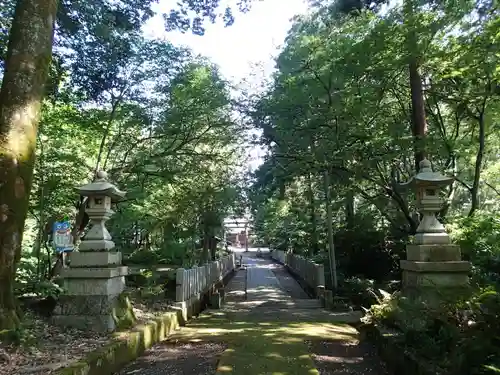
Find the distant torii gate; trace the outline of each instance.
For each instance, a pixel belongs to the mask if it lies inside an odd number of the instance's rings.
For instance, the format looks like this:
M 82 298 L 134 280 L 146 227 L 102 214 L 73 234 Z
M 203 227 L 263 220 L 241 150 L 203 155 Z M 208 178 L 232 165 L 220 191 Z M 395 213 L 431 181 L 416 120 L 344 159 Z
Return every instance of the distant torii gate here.
M 245 252 L 248 252 L 248 229 L 252 227 L 249 220 L 247 219 L 233 219 L 224 223 L 224 231 L 223 233 L 224 241 L 226 241 L 226 228 L 229 229 L 244 229 L 245 237 L 246 237 L 245 246 Z

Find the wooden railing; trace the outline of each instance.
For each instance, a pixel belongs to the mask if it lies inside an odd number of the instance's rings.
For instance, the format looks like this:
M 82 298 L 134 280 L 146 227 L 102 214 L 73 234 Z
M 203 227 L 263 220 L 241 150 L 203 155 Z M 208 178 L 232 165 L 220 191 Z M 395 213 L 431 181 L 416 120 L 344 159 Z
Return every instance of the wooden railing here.
M 209 290 L 213 286 L 222 281 L 225 276 L 234 270 L 236 266 L 234 253 L 217 260 L 206 264 L 202 266 L 196 266 L 190 269 L 177 268 L 176 273 L 176 301 L 178 302 L 187 301 L 192 297 Z
M 316 295 L 318 287 L 324 287 L 325 283 L 324 270 L 324 265 L 318 264 L 299 255 L 296 255 L 291 253 L 278 250 L 272 250 L 271 255 L 272 259 L 286 266 L 289 270 L 300 278 L 307 286 L 313 290 Z

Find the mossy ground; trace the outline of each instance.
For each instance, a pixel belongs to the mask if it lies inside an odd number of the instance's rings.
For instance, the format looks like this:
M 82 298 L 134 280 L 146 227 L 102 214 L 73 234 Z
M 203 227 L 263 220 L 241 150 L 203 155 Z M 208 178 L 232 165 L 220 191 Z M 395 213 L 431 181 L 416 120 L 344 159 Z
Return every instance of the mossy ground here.
M 328 320 L 318 321 L 317 316 L 307 321 L 301 321 L 284 313 L 278 313 L 274 316 L 264 316 L 258 312 L 232 312 L 212 311 L 204 314 L 173 336 L 175 340 L 197 342 L 201 341 L 222 342 L 228 344 L 228 348 L 222 355 L 218 366 L 217 375 L 235 374 L 242 375 L 308 375 L 319 374 L 310 356 L 306 340 L 311 341 L 318 340 L 356 341 L 358 332 L 349 325 L 328 322 Z

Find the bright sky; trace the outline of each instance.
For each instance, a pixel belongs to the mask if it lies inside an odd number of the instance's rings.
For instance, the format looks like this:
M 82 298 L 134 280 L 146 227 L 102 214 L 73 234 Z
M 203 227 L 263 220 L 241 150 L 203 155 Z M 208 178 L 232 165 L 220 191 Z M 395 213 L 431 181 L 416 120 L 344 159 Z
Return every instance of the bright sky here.
M 270 75 L 274 68 L 273 57 L 277 55 L 277 50 L 283 43 L 291 24 L 292 17 L 307 12 L 307 6 L 304 0 L 264 0 L 255 2 L 250 12 L 245 14 L 235 14 L 235 22 L 232 26 L 225 28 L 221 19 L 215 25 L 207 24 L 205 36 L 197 36 L 190 33 L 184 34 L 177 32 L 165 33 L 162 16 L 158 15 L 147 24 L 144 31 L 147 36 L 161 38 L 165 38 L 175 44 L 187 46 L 196 53 L 203 55 L 219 66 L 223 75 L 234 83 L 238 84 L 253 73 L 258 73 L 261 78 L 263 74 L 251 67 L 256 64 L 262 64 L 264 77 Z M 263 150 L 252 148 L 249 152 L 252 157 L 251 168 L 257 167 L 262 161 Z M 160 2 L 154 9 L 159 12 L 165 12 L 172 8 L 174 1 L 170 0 L 160 0 Z M 231 0 L 229 4 L 235 4 L 236 0 Z

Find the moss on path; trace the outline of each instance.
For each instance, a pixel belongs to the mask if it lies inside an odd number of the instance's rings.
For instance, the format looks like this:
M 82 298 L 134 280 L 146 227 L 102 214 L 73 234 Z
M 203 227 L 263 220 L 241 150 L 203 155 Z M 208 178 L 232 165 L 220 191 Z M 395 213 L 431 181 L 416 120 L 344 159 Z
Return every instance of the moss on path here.
M 228 301 L 222 310 L 207 311 L 176 333 L 173 338 L 181 342 L 220 342 L 228 346 L 219 359 L 216 375 L 320 375 L 311 356 L 308 343 L 320 341 L 356 342 L 358 332 L 351 326 L 337 322 L 345 317 L 318 308 L 312 309 L 303 309 L 294 304 L 291 295 L 284 290 L 272 270 L 274 265 L 269 261 L 245 256 L 245 262 L 249 264 L 248 268 L 237 273 L 226 289 Z
M 342 342 L 349 341 L 356 341 L 357 331 L 348 325 L 331 323 L 326 321 L 320 322 L 316 315 L 313 321 L 297 321 L 283 311 L 277 311 L 277 315 L 267 317 L 259 313 L 258 308 L 250 312 L 246 311 L 234 311 L 230 312 L 214 311 L 205 313 L 182 330 L 175 338 L 180 341 L 203 342 L 225 342 L 229 347 L 222 355 L 218 364 L 217 375 L 235 374 L 242 375 L 308 375 L 319 374 L 310 355 L 308 346 L 305 341 L 312 341 L 337 340 Z

